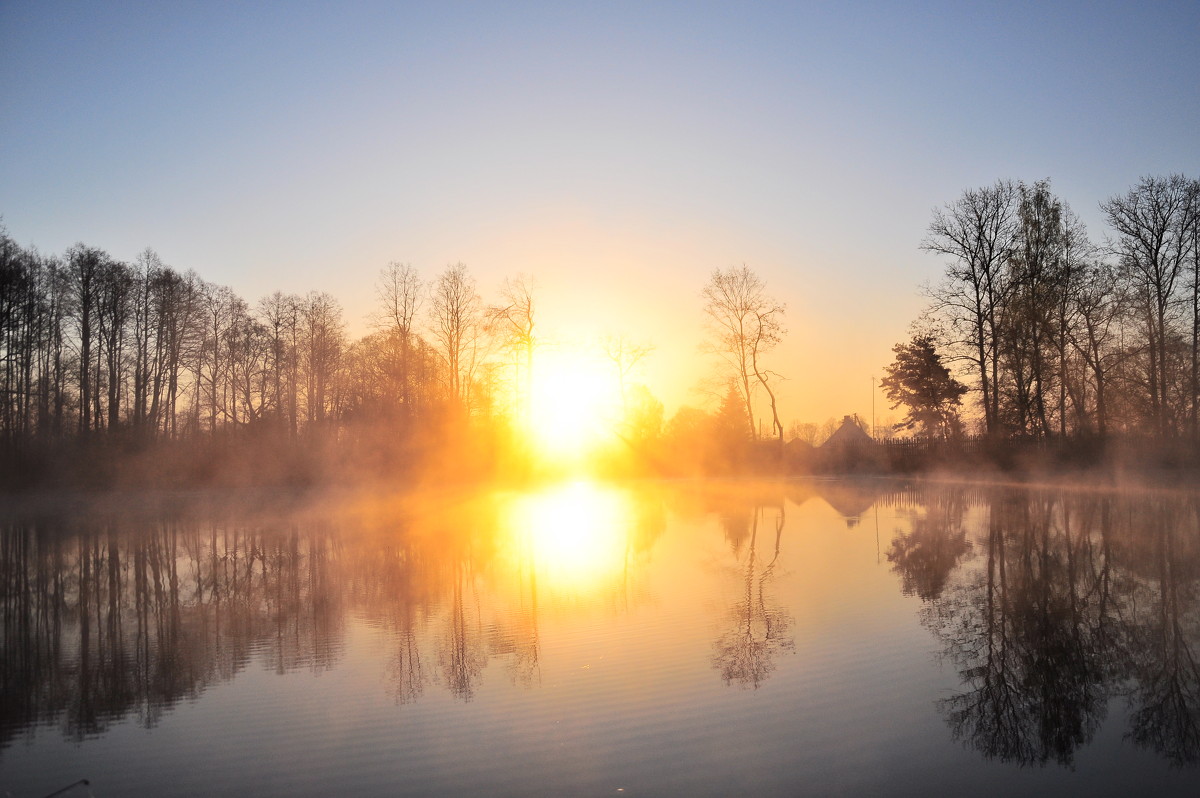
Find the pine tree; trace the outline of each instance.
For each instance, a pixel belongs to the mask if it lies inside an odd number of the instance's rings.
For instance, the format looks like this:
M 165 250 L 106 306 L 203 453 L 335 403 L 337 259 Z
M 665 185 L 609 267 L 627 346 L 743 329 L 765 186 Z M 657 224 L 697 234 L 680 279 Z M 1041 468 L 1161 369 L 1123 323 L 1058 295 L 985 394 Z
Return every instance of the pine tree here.
M 897 426 L 902 429 L 920 428 L 921 434 L 936 437 L 949 437 L 960 432 L 961 426 L 958 416 L 958 408 L 968 388 L 952 376 L 937 351 L 931 338 L 926 335 L 916 335 L 910 342 L 900 343 L 893 347 L 896 357 L 894 363 L 886 367 L 886 376 L 880 381 L 894 409 L 904 404 L 908 409 L 907 417 Z

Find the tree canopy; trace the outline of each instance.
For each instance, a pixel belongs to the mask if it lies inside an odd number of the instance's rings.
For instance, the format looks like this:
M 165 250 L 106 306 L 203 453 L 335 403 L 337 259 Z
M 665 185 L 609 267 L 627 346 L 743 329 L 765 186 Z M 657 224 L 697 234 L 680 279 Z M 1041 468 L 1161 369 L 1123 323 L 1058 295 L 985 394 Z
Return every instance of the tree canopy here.
M 962 396 L 968 391 L 967 387 L 953 377 L 937 351 L 931 336 L 918 333 L 909 342 L 897 344 L 893 349 L 896 355 L 895 361 L 886 368 L 886 376 L 880 381 L 894 409 L 902 405 L 908 408 L 907 416 L 898 426 L 904 429 L 918 428 L 923 435 L 934 437 L 949 437 L 959 433 L 961 428 L 958 411 Z

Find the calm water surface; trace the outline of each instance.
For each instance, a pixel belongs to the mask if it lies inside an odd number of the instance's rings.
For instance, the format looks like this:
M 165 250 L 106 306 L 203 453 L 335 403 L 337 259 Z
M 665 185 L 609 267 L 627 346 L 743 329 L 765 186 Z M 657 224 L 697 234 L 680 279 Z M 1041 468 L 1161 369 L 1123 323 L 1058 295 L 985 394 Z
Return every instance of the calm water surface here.
M 100 507 L 4 513 L 0 556 L 0 793 L 37 797 L 84 777 L 95 795 L 891 795 L 1195 795 L 1200 787 L 1200 496 L 1186 493 L 1124 493 L 819 481 L 779 483 L 561 484 L 534 491 L 424 497 L 359 497 L 323 502 L 125 497 Z

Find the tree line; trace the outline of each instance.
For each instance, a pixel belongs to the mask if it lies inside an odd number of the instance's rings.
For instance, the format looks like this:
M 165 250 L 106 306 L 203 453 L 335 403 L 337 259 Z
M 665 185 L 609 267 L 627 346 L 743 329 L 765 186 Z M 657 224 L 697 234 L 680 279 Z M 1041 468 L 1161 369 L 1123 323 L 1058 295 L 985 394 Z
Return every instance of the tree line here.
M 897 359 L 889 369 L 889 398 L 910 408 L 909 424 L 931 434 L 948 434 L 956 423 L 959 400 L 969 387 L 979 407 L 978 432 L 994 437 L 1103 438 L 1116 434 L 1167 440 L 1200 436 L 1200 181 L 1179 175 L 1142 178 L 1134 187 L 1099 204 L 1111 231 L 1101 243 L 1093 243 L 1078 216 L 1052 190 L 1048 179 L 1029 184 L 1007 180 L 964 192 L 958 199 L 935 211 L 921 248 L 948 259 L 943 278 L 926 289 L 930 301 L 911 342 L 896 346 Z M 962 386 L 944 370 L 943 356 L 970 385 Z
M 533 279 L 523 276 L 504 280 L 492 302 L 485 302 L 464 263 L 453 264 L 426 280 L 410 265 L 393 261 L 380 271 L 370 333 L 354 341 L 349 338 L 341 306 L 329 293 L 271 294 L 252 305 L 229 288 L 169 266 L 150 248 L 128 264 L 95 247 L 79 243 L 57 256 L 20 246 L 0 226 L 0 446 L 12 477 L 44 452 L 58 450 L 77 460 L 79 450 L 98 450 L 91 469 L 131 451 L 194 451 L 205 446 L 257 446 L 257 459 L 324 458 L 332 451 L 352 452 L 358 467 L 386 471 L 388 466 L 455 457 L 458 472 L 466 460 L 491 460 L 482 471 L 495 470 L 497 458 L 521 459 L 524 430 L 532 424 L 534 352 L 550 344 L 540 335 Z M 635 378 L 655 347 L 625 335 L 609 336 L 596 347 L 611 366 L 621 405 L 612 423 L 622 451 L 669 470 L 667 453 L 684 451 L 706 470 L 729 470 L 759 434 L 756 409 L 766 394 L 773 437 L 782 443 L 784 433 L 766 356 L 783 337 L 783 306 L 768 296 L 759 277 L 743 266 L 713 272 L 701 295 L 710 325 L 707 351 L 717 364 L 714 395 L 728 394 L 716 413 L 687 408 L 665 421 L 662 404 Z M 209 474 L 238 470 L 226 460 L 207 468 Z
M 347 439 L 371 440 L 383 426 L 399 452 L 422 437 L 452 437 L 467 419 L 498 416 L 528 390 L 535 316 L 531 281 L 524 278 L 505 281 L 496 304 L 485 305 L 466 267 L 458 262 L 427 282 L 409 265 L 392 262 L 380 273 L 370 334 L 351 341 L 339 302 L 327 293 L 272 293 L 253 306 L 230 289 L 168 266 L 149 248 L 129 264 L 98 248 L 78 243 L 59 256 L 20 246 L 0 227 L 0 447 L 10 456 L 61 446 L 112 444 L 141 449 L 158 442 L 269 439 L 310 445 Z
M 84 243 L 52 256 L 19 245 L 0 226 L 0 446 L 9 472 L 28 476 L 29 457 L 48 450 L 112 446 L 148 450 L 155 444 L 279 443 L 286 454 L 353 451 L 359 466 L 377 471 L 460 453 L 494 471 L 498 459 L 519 457 L 521 432 L 531 423 L 535 351 L 542 345 L 533 282 L 524 276 L 504 281 L 492 303 L 485 302 L 465 264 L 452 264 L 430 280 L 405 263 L 390 263 L 379 275 L 371 333 L 351 341 L 338 300 L 326 293 L 272 294 L 252 305 L 228 288 L 168 266 L 149 248 L 128 264 Z M 1046 179 L 1030 184 L 1007 180 L 969 191 L 935 212 L 921 247 L 947 259 L 945 275 L 926 290 L 930 302 L 880 384 L 891 400 L 910 411 L 902 426 L 942 438 L 963 431 L 958 411 L 965 395 L 976 398 L 978 432 L 992 438 L 1102 440 L 1114 435 L 1179 441 L 1200 438 L 1200 181 L 1174 175 L 1148 178 L 1099 205 L 1112 231 L 1099 245 Z M 619 441 L 656 470 L 734 471 L 778 461 L 787 432 L 780 417 L 771 354 L 785 336 L 784 309 L 754 272 L 745 266 L 713 271 L 700 294 L 709 329 L 702 349 L 712 357 L 713 412 L 684 407 L 666 421 L 661 403 L 632 378 L 653 348 L 619 335 L 603 345 L 621 392 L 620 417 L 612 420 Z M 774 455 L 755 442 L 774 438 Z

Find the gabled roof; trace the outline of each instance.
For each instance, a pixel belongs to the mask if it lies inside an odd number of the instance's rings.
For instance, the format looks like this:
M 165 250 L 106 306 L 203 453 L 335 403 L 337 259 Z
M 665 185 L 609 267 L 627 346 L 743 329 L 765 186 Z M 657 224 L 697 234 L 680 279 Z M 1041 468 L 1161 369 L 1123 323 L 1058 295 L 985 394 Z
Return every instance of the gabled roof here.
M 850 416 L 846 415 L 840 427 L 819 448 L 826 450 L 853 448 L 859 448 L 873 445 L 874 441 L 858 425 Z

